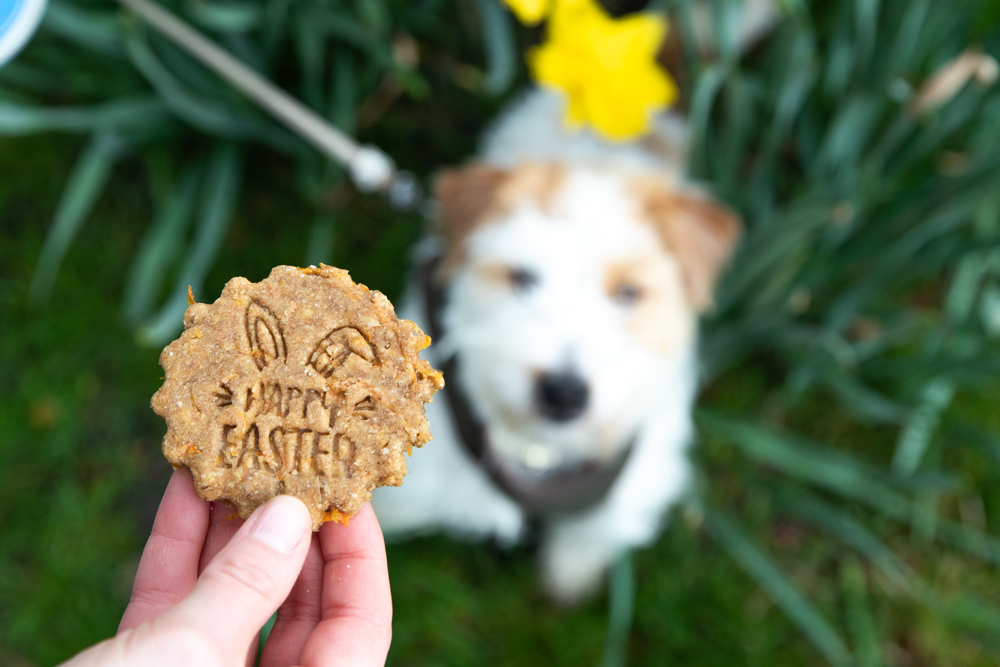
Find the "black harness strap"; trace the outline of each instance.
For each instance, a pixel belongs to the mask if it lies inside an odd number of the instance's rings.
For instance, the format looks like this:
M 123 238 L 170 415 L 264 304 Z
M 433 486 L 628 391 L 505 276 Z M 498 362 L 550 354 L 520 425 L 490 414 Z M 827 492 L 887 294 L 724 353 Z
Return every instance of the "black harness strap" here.
M 591 461 L 559 469 L 543 475 L 503 463 L 488 446 L 486 428 L 475 417 L 464 394 L 458 386 L 457 359 L 452 356 L 441 363 L 443 375 L 446 379 L 445 389 L 452 418 L 463 446 L 472 459 L 483 468 L 498 487 L 531 517 L 579 512 L 597 504 L 605 497 L 624 467 L 634 447 L 634 440 L 612 460 L 602 463 Z M 434 276 L 441 257 L 433 257 L 419 266 L 417 271 L 423 295 L 432 339 L 439 340 L 443 332 L 440 316 L 444 305 L 444 293 L 435 283 Z

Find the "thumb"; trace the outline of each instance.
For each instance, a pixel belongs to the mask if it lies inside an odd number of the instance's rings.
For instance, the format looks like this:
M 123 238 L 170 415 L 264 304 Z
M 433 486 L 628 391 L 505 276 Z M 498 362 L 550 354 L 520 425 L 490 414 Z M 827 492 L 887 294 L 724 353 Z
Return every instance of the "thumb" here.
M 212 642 L 222 656 L 245 655 L 247 648 L 260 629 L 288 595 L 300 572 L 311 541 L 311 519 L 308 511 L 302 502 L 292 496 L 278 496 L 254 512 L 226 546 L 206 567 L 190 595 L 158 619 L 165 626 L 179 625 L 196 628 L 212 628 Z

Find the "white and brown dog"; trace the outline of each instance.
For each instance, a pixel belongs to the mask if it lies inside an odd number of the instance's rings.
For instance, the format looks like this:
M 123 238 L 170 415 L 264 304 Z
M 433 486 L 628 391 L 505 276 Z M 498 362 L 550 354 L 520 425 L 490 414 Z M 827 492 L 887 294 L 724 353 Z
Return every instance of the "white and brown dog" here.
M 683 178 L 685 126 L 681 118 L 665 114 L 644 143 L 608 144 L 588 132 L 566 133 L 562 123 L 562 101 L 553 94 L 536 90 L 524 97 L 487 137 L 479 162 L 443 174 L 437 182 L 441 235 L 418 248 L 419 278 L 401 313 L 432 334 L 431 362 L 444 370 L 448 389 L 426 408 L 435 440 L 410 460 L 411 470 L 402 488 L 375 496 L 375 509 L 387 534 L 412 534 L 440 529 L 462 535 L 516 543 L 531 523 L 540 529 L 542 570 L 547 589 L 557 599 L 571 603 L 597 588 L 609 564 L 624 550 L 650 543 L 658 535 L 666 510 L 681 496 L 690 478 L 687 449 L 693 435 L 690 414 L 696 387 L 697 316 L 712 303 L 713 287 L 738 238 L 741 229 L 737 217 Z

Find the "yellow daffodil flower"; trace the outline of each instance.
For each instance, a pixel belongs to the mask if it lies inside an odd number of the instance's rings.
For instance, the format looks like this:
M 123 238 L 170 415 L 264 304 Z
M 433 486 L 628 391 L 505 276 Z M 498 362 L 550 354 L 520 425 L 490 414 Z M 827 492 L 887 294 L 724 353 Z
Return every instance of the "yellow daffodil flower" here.
M 509 7 L 523 24 L 531 26 L 540 23 L 549 13 L 553 0 L 503 0 L 505 4 Z
M 672 103 L 677 97 L 676 85 L 656 61 L 656 55 L 666 35 L 667 23 L 665 17 L 648 14 L 631 15 L 618 19 L 612 17 L 594 0 L 555 0 L 548 26 L 548 39 L 544 44 L 529 51 L 526 58 L 533 77 L 539 83 L 562 91 L 568 99 L 567 122 L 572 126 L 590 125 L 607 138 L 614 140 L 629 140 L 648 132 L 653 114 Z

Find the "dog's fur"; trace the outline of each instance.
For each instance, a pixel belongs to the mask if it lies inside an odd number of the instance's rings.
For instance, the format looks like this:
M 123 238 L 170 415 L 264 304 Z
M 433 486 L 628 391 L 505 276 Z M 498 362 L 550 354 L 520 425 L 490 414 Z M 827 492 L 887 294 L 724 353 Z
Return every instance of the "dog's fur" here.
M 488 136 L 479 162 L 441 175 L 436 186 L 442 235 L 420 245 L 418 261 L 428 253 L 441 253 L 440 279 L 445 281 L 444 336 L 427 351 L 433 364 L 455 354 L 459 373 L 445 381 L 457 384 L 486 430 L 493 455 L 511 469 L 535 478 L 576 463 L 611 461 L 631 444 L 632 450 L 614 484 L 599 503 L 581 512 L 543 517 L 541 524 L 542 573 L 548 591 L 560 601 L 574 602 L 595 589 L 608 565 L 625 549 L 647 544 L 657 536 L 665 511 L 684 490 L 690 476 L 686 450 L 691 439 L 690 412 L 696 386 L 697 315 L 711 305 L 713 286 L 739 235 L 738 218 L 682 178 L 685 126 L 679 117 L 661 116 L 652 136 L 640 143 L 610 145 L 588 132 L 568 133 L 562 126 L 562 102 L 553 94 L 535 91 L 522 99 Z M 501 490 L 460 444 L 446 396 L 441 394 L 426 408 L 435 440 L 412 458 L 404 487 L 375 495 L 375 508 L 388 534 L 444 531 L 515 544 L 525 532 L 526 513 Z M 580 415 L 554 420 L 540 406 L 538 379 L 556 372 L 583 380 L 589 392 Z M 423 299 L 413 292 L 400 313 L 430 330 Z

